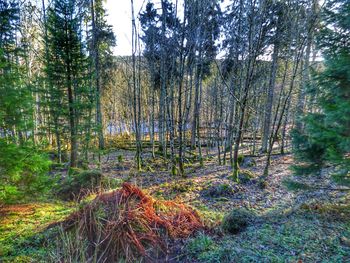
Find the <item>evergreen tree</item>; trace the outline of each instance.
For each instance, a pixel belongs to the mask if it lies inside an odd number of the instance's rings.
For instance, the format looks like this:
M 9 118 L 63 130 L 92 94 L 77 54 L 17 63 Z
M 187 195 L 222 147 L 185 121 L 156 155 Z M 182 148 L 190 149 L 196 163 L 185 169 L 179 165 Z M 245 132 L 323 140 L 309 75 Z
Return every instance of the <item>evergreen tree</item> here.
M 47 26 L 47 40 L 48 52 L 46 64 L 46 72 L 49 82 L 49 90 L 51 114 L 54 122 L 57 144 L 60 145 L 62 124 L 68 124 L 69 133 L 68 135 L 70 146 L 70 163 L 71 167 L 77 166 L 79 137 L 83 132 L 80 125 L 80 121 L 91 104 L 90 95 L 86 79 L 86 67 L 87 63 L 83 48 L 82 33 L 82 14 L 77 6 L 76 1 L 70 0 L 59 1 L 57 0 L 53 2 L 53 8 L 49 8 Z
M 21 47 L 18 45 L 17 36 L 19 32 L 19 13 L 20 11 L 18 1 L 1 1 L 0 4 L 0 95 L 0 131 L 1 137 L 5 137 L 14 142 L 23 142 L 28 137 L 31 130 L 32 120 L 32 99 L 31 94 L 24 80 L 25 73 L 25 69 L 19 62 L 24 58 Z
M 94 95 L 96 103 L 96 128 L 98 136 L 99 148 L 101 151 L 104 147 L 104 143 L 101 101 L 102 89 L 108 78 L 108 74 L 106 74 L 108 68 L 111 64 L 112 60 L 112 53 L 111 49 L 115 44 L 115 37 L 111 27 L 107 24 L 106 17 L 106 12 L 103 6 L 103 1 L 99 0 L 90 0 L 91 40 L 90 47 L 93 64 L 93 68 L 94 72 L 93 77 L 95 89 Z
M 28 69 L 24 63 L 26 58 L 23 46 L 25 41 L 20 29 L 20 7 L 18 1 L 0 1 L 0 203 L 5 202 L 12 202 L 20 198 L 25 198 L 28 194 L 32 196 L 48 189 L 48 178 L 46 175 L 50 163 L 47 158 L 41 154 L 39 150 L 34 147 L 29 139 L 33 137 L 33 112 L 34 102 L 29 83 L 26 79 Z
M 313 172 L 320 171 L 323 166 L 327 164 L 334 166 L 336 170 L 335 177 L 344 183 L 349 180 L 350 160 L 350 42 L 349 38 L 350 32 L 350 4 L 348 1 L 338 0 L 328 2 L 324 12 L 324 16 L 323 27 L 318 37 L 318 43 L 323 53 L 325 60 L 325 69 L 315 77 L 315 89 L 310 89 L 311 93 L 317 91 L 312 97 L 316 97 L 316 104 L 317 110 L 313 112 L 309 112 L 303 119 L 305 130 L 301 131 L 299 130 L 293 130 L 293 138 L 295 149 L 295 156 L 299 163 L 294 168 L 298 174 L 308 174 Z

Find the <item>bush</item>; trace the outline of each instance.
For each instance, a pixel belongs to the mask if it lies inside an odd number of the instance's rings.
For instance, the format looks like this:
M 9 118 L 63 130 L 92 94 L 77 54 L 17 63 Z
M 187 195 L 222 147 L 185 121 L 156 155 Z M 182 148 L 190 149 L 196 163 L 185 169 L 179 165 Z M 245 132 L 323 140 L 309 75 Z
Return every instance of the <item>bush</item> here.
M 252 171 L 246 170 L 240 170 L 239 173 L 238 177 L 240 182 L 244 184 L 244 183 L 248 183 L 249 182 L 253 179 L 257 177 L 256 176 Z
M 76 168 L 74 169 L 70 169 L 68 176 L 61 181 L 58 186 L 56 193 L 58 196 L 64 200 L 71 200 L 75 198 L 80 199 L 84 197 L 89 193 L 97 191 L 101 188 L 101 184 L 103 175 L 102 175 L 101 171 L 97 170 L 81 170 Z
M 124 159 L 123 155 L 121 154 L 117 156 L 117 159 L 119 163 L 122 163 Z
M 212 185 L 208 187 L 208 188 L 204 190 L 204 195 L 207 196 L 212 197 L 229 196 L 233 194 L 234 194 L 234 190 L 232 186 L 229 184 L 215 184 L 217 185 Z
M 250 211 L 244 208 L 235 208 L 228 214 L 223 218 L 221 225 L 222 230 L 227 233 L 231 234 L 235 234 L 245 229 L 253 219 L 254 218 L 254 214 Z
M 237 160 L 239 165 L 242 165 L 244 161 L 245 157 L 243 156 L 245 155 L 239 154 Z
M 47 174 L 50 166 L 50 162 L 47 156 L 41 153 L 36 148 L 29 144 L 22 145 L 20 146 L 13 143 L 9 143 L 3 139 L 0 139 L 0 202 L 11 203 L 24 198 L 31 198 L 48 191 L 51 185 L 51 181 Z

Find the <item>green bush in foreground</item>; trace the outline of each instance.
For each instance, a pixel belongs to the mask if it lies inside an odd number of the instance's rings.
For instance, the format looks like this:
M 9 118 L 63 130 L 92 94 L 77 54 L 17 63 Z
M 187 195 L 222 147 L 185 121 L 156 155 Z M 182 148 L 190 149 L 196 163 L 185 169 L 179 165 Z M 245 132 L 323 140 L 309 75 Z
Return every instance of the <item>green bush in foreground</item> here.
M 48 157 L 41 153 L 34 147 L 29 144 L 21 145 L 17 145 L 13 143 L 10 143 L 3 139 L 0 139 L 0 202 L 6 203 L 10 203 L 21 200 L 25 198 L 30 198 L 48 191 L 51 185 L 49 176 L 47 174 L 49 170 L 50 164 Z
M 318 36 L 318 41 L 325 60 L 324 64 L 325 68 L 314 78 L 315 88 L 309 87 L 309 93 L 310 97 L 315 97 L 313 104 L 313 110 L 306 113 L 301 119 L 302 129 L 293 129 L 292 134 L 295 157 L 297 164 L 293 166 L 295 173 L 299 175 L 321 173 L 322 167 L 331 165 L 335 168 L 334 174 L 335 178 L 338 183 L 350 185 L 350 157 L 349 159 L 350 148 L 350 45 L 348 40 L 350 32 L 350 24 L 349 15 L 350 5 L 349 1 L 331 1 L 325 5 L 324 14 L 324 18 L 329 26 L 323 27 Z
M 81 199 L 88 194 L 92 192 L 96 191 L 101 188 L 101 184 L 103 175 L 102 175 L 101 171 L 97 170 L 89 170 L 71 169 L 69 173 L 65 179 L 58 184 L 56 192 L 57 195 L 64 200 L 71 200 L 75 198 Z

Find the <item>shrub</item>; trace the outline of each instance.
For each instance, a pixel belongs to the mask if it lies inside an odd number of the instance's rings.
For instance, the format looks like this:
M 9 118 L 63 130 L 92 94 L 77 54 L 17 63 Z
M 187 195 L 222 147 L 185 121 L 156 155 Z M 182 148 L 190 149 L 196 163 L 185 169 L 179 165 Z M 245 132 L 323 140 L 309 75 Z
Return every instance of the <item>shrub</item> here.
M 239 173 L 238 177 L 240 182 L 244 184 L 244 183 L 248 183 L 249 182 L 257 176 L 251 171 L 249 170 L 240 170 Z
M 232 234 L 235 234 L 245 229 L 253 219 L 254 218 L 254 214 L 250 211 L 244 208 L 236 208 L 231 211 L 231 212 L 224 216 L 223 221 L 222 219 L 221 227 L 224 232 Z
M 240 154 L 239 153 L 238 158 L 237 160 L 239 165 L 243 165 L 241 164 L 243 163 L 245 158 L 244 155 Z
M 59 184 L 57 188 L 56 194 L 64 200 L 71 200 L 75 198 L 80 199 L 84 197 L 88 194 L 92 192 L 98 191 L 101 187 L 102 175 L 101 171 L 97 170 L 82 170 L 74 168 L 70 170 L 67 177 L 62 180 Z
M 13 143 L 7 143 L 4 139 L 0 139 L 0 202 L 9 203 L 25 198 L 31 198 L 48 191 L 51 185 L 51 181 L 47 174 L 50 166 L 50 162 L 47 156 L 43 154 L 33 146 L 29 144 L 22 145 L 20 146 Z
M 117 156 L 117 159 L 119 163 L 122 163 L 124 159 L 123 155 L 121 154 Z
M 218 184 L 209 186 L 208 188 L 204 190 L 204 195 L 211 197 L 229 196 L 230 195 L 234 194 L 234 190 L 232 186 L 229 184 L 225 184 Z

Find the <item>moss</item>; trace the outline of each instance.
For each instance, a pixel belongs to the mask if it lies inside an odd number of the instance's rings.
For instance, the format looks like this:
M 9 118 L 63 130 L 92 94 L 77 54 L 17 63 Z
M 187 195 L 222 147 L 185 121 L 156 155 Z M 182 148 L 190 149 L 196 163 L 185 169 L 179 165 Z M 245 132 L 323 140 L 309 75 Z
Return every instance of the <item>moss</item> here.
M 72 212 L 73 208 L 70 204 L 61 202 L 57 203 L 35 203 L 7 206 L 0 209 L 2 219 L 0 223 L 0 254 L 1 262 L 48 262 L 42 259 L 47 255 L 47 251 L 43 248 L 43 244 L 47 238 L 51 236 L 52 232 L 51 230 L 44 231 L 46 227 L 52 223 L 63 220 L 68 215 Z
M 244 184 L 249 182 L 253 179 L 257 177 L 256 176 L 252 171 L 248 170 L 240 170 L 239 173 L 238 177 L 239 181 L 240 182 Z
M 225 184 L 219 184 L 211 185 L 202 191 L 204 196 L 212 197 L 216 197 L 229 196 L 233 194 L 234 194 L 234 190 L 232 186 L 229 184 L 223 183 Z
M 231 212 L 224 216 L 223 221 L 222 219 L 221 227 L 224 232 L 231 234 L 235 234 L 245 229 L 253 219 L 254 218 L 254 214 L 250 211 L 244 208 L 236 208 L 231 211 Z
M 202 219 L 204 224 L 209 227 L 216 227 L 222 220 L 224 216 L 224 213 L 219 211 L 216 209 L 211 209 L 202 202 L 198 200 L 196 200 L 191 203 L 191 204 L 199 213 Z
M 81 199 L 91 192 L 96 191 L 101 188 L 102 176 L 101 171 L 97 170 L 89 170 L 71 169 L 69 175 L 59 183 L 56 192 L 57 196 L 65 200 L 71 200 L 75 198 Z
M 192 191 L 195 185 L 194 184 L 192 181 L 179 181 L 181 182 L 171 184 L 170 187 L 172 191 L 180 193 L 184 193 L 187 192 Z

